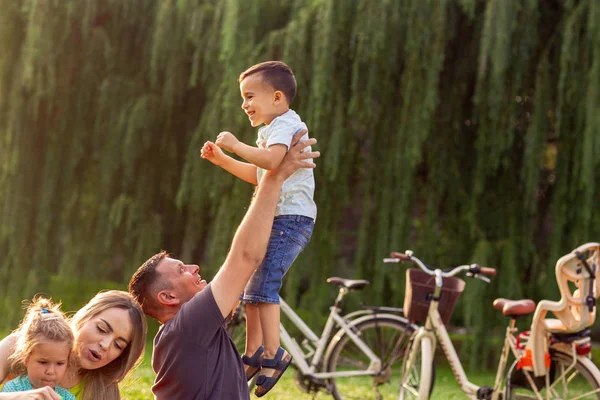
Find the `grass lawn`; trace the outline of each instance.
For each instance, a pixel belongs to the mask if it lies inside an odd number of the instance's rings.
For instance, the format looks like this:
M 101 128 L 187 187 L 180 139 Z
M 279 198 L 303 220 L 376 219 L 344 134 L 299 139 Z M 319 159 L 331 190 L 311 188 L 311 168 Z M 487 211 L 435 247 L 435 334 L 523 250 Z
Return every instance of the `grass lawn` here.
M 124 399 L 129 400 L 145 400 L 152 399 L 151 387 L 154 378 L 154 374 L 150 366 L 151 348 L 151 343 L 147 348 L 144 361 L 126 380 L 121 386 L 121 392 Z M 434 388 L 432 399 L 446 400 L 451 399 L 462 399 L 466 398 L 459 388 L 448 365 L 444 362 L 438 363 Z M 308 400 L 313 399 L 313 395 L 304 393 L 294 382 L 294 371 L 291 367 L 265 398 L 277 400 Z M 350 392 L 354 399 L 374 399 L 375 395 L 368 385 L 365 389 L 358 384 L 348 384 Z M 492 386 L 495 375 L 491 372 L 480 372 L 473 374 L 469 373 L 469 379 L 474 383 L 480 385 L 486 384 Z M 385 399 L 397 399 L 397 393 L 386 392 L 384 385 L 381 389 Z M 315 399 L 332 399 L 332 397 L 322 392 L 317 395 Z M 250 396 L 254 400 L 256 396 Z
M 120 386 L 120 391 L 123 399 L 128 400 L 144 400 L 153 399 L 151 388 L 154 381 L 155 375 L 151 367 L 152 341 L 148 341 L 146 344 L 144 358 L 142 363 L 137 368 L 133 370 Z

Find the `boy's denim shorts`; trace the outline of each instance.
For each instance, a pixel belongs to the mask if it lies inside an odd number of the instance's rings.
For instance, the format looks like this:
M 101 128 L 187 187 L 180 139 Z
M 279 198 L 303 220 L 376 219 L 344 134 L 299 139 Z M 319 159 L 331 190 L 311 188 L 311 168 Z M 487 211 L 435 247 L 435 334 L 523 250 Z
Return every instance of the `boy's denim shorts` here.
M 314 226 L 314 220 L 309 217 L 298 215 L 283 215 L 275 217 L 266 254 L 262 263 L 254 273 L 247 285 L 240 299 L 254 305 L 261 303 L 280 304 L 279 291 L 282 285 L 282 279 L 294 261 L 310 240 Z

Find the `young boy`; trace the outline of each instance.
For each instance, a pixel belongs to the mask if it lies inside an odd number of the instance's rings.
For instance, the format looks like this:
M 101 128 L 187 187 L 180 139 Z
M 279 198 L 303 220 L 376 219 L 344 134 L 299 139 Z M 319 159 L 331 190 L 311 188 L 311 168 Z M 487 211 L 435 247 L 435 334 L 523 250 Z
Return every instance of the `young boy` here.
M 273 387 L 293 359 L 280 345 L 279 338 L 280 315 L 279 302 L 279 291 L 282 285 L 282 278 L 298 255 L 309 242 L 313 229 L 316 216 L 316 205 L 313 199 L 315 185 L 312 169 L 299 169 L 285 181 L 280 195 L 266 256 L 246 287 L 242 297 L 246 304 L 247 327 L 246 350 L 243 359 L 248 380 L 260 371 L 255 394 L 261 397 Z M 278 61 L 270 61 L 254 65 L 241 74 L 239 78 L 241 95 L 243 99 L 242 108 L 248 116 L 251 126 L 255 127 L 264 124 L 258 131 L 257 147 L 247 145 L 241 142 L 230 132 L 221 132 L 214 143 L 207 141 L 201 151 L 201 156 L 243 180 L 257 186 L 266 170 L 276 169 L 289 149 L 293 135 L 307 127 L 290 107 L 296 93 L 296 81 L 293 73 L 287 65 Z M 249 163 L 238 161 L 224 154 L 221 149 L 237 154 Z M 308 132 L 301 139 L 308 139 Z

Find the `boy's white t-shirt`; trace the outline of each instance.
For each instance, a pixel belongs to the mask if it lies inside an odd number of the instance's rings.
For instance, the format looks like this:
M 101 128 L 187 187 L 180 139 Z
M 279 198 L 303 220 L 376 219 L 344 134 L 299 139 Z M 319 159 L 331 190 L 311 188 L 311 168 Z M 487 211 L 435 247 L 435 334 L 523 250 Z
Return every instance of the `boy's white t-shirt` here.
M 275 215 L 302 215 L 316 219 L 317 212 L 314 197 L 315 184 L 313 170 L 301 168 L 292 174 L 284 183 L 282 188 Z M 259 128 L 258 132 L 257 147 L 267 148 L 276 144 L 284 144 L 289 152 L 292 139 L 295 133 L 307 128 L 297 113 L 290 109 L 285 113 L 272 120 L 270 124 Z M 257 179 L 259 184 L 266 170 L 262 168 L 257 168 Z M 308 140 L 308 133 L 303 136 L 301 140 Z M 311 147 L 309 146 L 302 151 L 311 151 Z M 308 159 L 307 162 L 312 162 L 312 159 Z

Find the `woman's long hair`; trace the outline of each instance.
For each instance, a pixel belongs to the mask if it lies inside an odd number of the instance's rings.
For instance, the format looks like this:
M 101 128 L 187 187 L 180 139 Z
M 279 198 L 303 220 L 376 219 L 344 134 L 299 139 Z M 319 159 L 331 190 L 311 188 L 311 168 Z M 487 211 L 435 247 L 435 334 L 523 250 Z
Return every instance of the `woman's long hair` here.
M 127 310 L 129 314 L 133 329 L 133 336 L 129 344 L 117 358 L 105 366 L 94 370 L 79 370 L 83 387 L 83 400 L 90 400 L 100 399 L 107 400 L 120 400 L 118 385 L 133 367 L 137 365 L 144 350 L 147 331 L 147 326 L 145 316 L 140 306 L 129 293 L 117 290 L 101 291 L 72 317 L 71 324 L 76 334 L 88 321 L 107 309 L 116 308 Z

